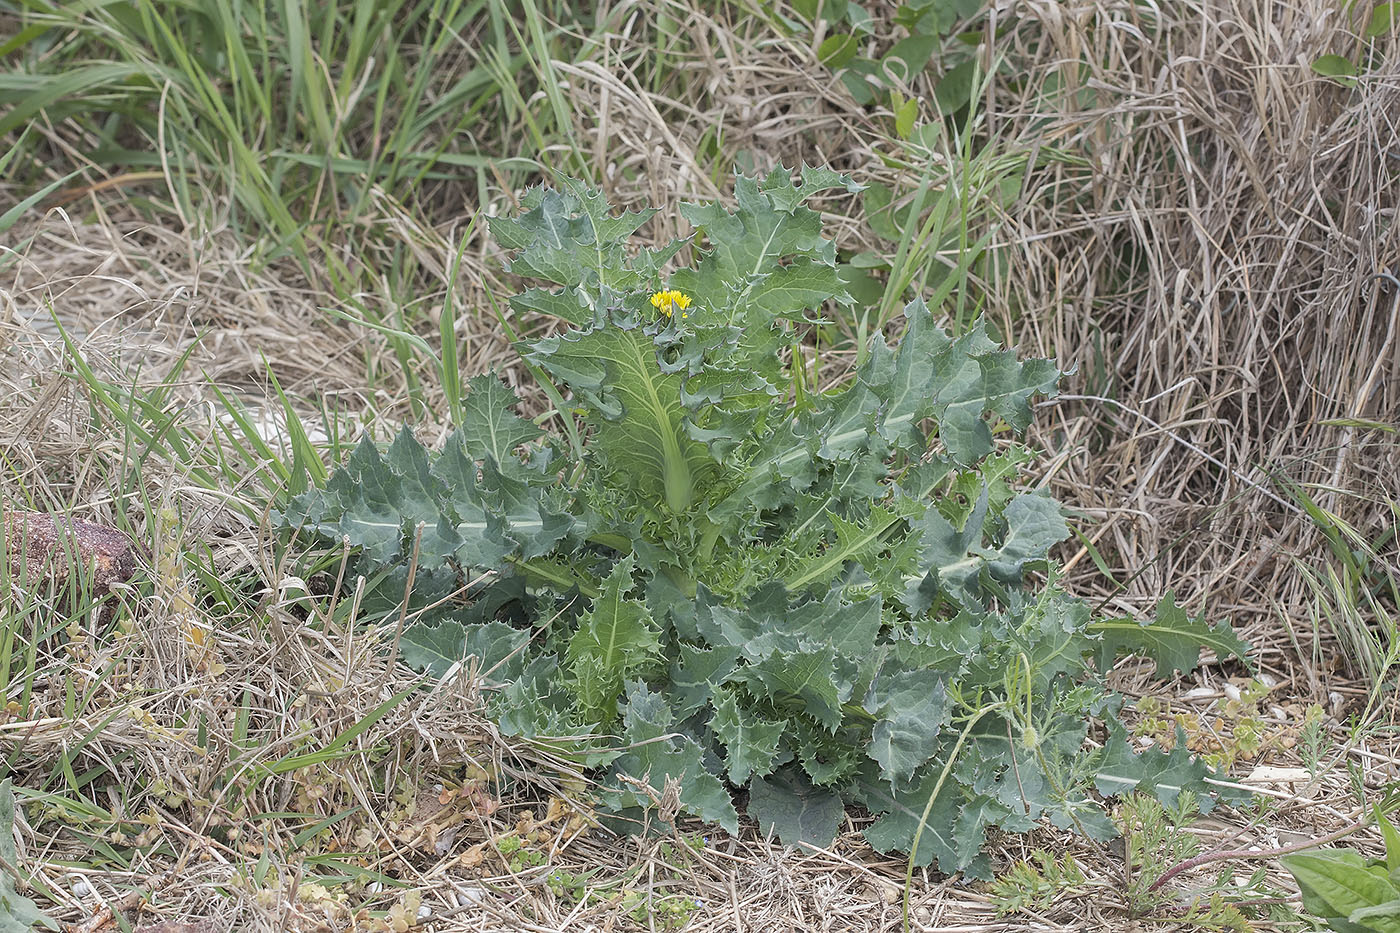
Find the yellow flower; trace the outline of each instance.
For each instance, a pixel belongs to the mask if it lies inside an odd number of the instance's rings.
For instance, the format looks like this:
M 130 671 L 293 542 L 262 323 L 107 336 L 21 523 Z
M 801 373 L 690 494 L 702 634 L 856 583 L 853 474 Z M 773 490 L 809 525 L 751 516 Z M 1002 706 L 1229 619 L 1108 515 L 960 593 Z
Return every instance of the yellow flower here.
M 681 309 L 681 319 L 689 318 L 685 310 L 691 305 L 692 301 L 690 297 L 677 290 L 663 290 L 652 295 L 650 299 L 652 306 L 669 318 L 673 316 L 675 308 Z

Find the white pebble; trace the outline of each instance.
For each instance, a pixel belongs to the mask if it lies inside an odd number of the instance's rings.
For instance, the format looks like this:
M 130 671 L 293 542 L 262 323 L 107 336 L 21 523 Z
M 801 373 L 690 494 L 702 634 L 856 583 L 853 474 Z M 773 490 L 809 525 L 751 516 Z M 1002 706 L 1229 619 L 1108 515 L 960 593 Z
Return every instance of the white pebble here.
M 383 883 L 376 881 L 366 885 L 366 893 L 371 894 L 379 894 L 383 889 Z
M 93 894 L 94 890 L 90 884 L 86 879 L 79 877 L 72 882 L 72 892 L 76 897 L 83 898 L 87 897 Z
M 1259 681 L 1264 687 L 1271 689 L 1277 686 L 1278 680 L 1270 674 L 1260 672 L 1262 673 L 1257 674 L 1255 679 Z
M 1183 698 L 1189 700 L 1201 699 L 1213 697 L 1216 695 L 1215 689 L 1207 686 L 1199 686 L 1185 693 Z
M 418 908 L 417 915 L 417 919 L 420 923 L 431 917 L 432 913 L 432 909 L 427 905 L 422 905 Z
M 1241 698 L 1241 693 L 1238 687 L 1229 683 L 1222 684 L 1222 689 L 1228 699 L 1233 702 L 1239 702 Z
M 1141 747 L 1146 748 L 1152 747 L 1155 743 L 1153 738 L 1149 736 L 1143 736 L 1138 738 L 1138 743 Z
M 456 891 L 455 895 L 458 906 L 463 907 L 473 904 L 478 904 L 482 902 L 482 890 L 478 888 L 469 887 Z

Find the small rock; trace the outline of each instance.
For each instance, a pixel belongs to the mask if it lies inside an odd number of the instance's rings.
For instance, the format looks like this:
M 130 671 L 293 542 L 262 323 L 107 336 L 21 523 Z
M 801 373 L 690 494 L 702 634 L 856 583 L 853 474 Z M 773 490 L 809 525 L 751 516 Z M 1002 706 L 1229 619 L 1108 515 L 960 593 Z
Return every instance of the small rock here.
M 59 587 L 68 584 L 75 556 L 84 568 L 91 568 L 93 596 L 107 596 L 114 586 L 126 582 L 134 575 L 137 563 L 135 545 L 126 534 L 105 525 L 74 519 L 56 519 L 51 515 L 29 512 L 3 512 L 5 553 L 11 577 L 38 581 L 50 581 Z

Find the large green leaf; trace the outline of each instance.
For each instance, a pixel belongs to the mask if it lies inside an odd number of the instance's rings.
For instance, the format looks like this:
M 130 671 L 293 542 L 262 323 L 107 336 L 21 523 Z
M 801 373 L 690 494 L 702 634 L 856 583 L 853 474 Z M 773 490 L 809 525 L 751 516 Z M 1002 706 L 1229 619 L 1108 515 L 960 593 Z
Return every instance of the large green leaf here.
M 721 780 L 704 766 L 704 751 L 692 737 L 674 734 L 673 714 L 661 694 L 650 691 L 642 682 L 634 681 L 627 685 L 625 702 L 622 708 L 623 737 L 628 749 L 614 761 L 615 771 L 644 781 L 660 795 L 669 776 L 680 783 L 680 801 L 685 811 L 709 822 L 717 823 L 733 834 L 739 829 L 737 812 Z M 646 806 L 651 802 L 619 782 L 616 790 L 623 806 Z
M 891 781 L 901 781 L 910 777 L 938 748 L 941 729 L 949 720 L 950 705 L 946 690 L 946 674 L 934 669 L 886 670 L 875 679 L 864 702 L 865 709 L 877 718 L 867 752 L 881 767 L 881 777 Z
M 489 219 L 492 236 L 507 248 L 520 250 L 510 265 L 516 274 L 538 278 L 565 285 L 586 283 L 625 288 L 639 278 L 628 269 L 627 254 L 621 243 L 656 211 L 627 212 L 617 217 L 609 216 L 607 202 L 600 193 L 572 182 L 564 192 L 536 188 L 527 193 L 523 201 L 527 209 L 519 218 L 498 217 Z
M 792 652 L 775 652 L 759 662 L 740 669 L 734 678 L 745 682 L 755 694 L 768 697 L 778 708 L 806 714 L 830 730 L 835 730 L 842 722 L 842 705 L 850 698 L 852 683 L 838 672 L 834 649 L 829 648 Z
M 425 450 L 405 427 L 384 455 L 368 436 L 362 439 L 344 465 L 332 475 L 325 489 L 312 489 L 292 499 L 280 517 L 286 524 L 311 530 L 334 540 L 347 540 L 377 563 L 388 564 L 404 558 L 413 551 L 413 542 L 421 524 L 420 561 L 432 567 L 453 556 L 463 543 L 455 527 L 451 511 L 445 504 L 445 489 L 431 474 Z
M 1134 791 L 1152 794 L 1168 806 L 1173 806 L 1182 790 L 1201 788 L 1209 771 L 1205 764 L 1192 756 L 1187 748 L 1185 733 L 1178 726 L 1177 743 L 1169 753 L 1155 747 L 1136 751 L 1120 727 L 1109 738 L 1094 774 L 1097 790 L 1106 796 L 1121 795 Z M 1203 812 L 1211 809 L 1214 801 L 1207 795 L 1198 799 Z
M 519 403 L 518 398 L 494 375 L 479 375 L 468 382 L 469 391 L 463 403 L 463 423 L 457 434 L 458 440 L 475 461 L 491 460 L 499 469 L 504 469 L 512 462 L 519 463 L 514 451 L 521 446 L 537 440 L 543 435 L 539 428 L 518 416 L 514 410 Z
M 640 318 L 617 317 L 590 328 L 536 342 L 528 357 L 555 378 L 568 383 L 587 406 L 586 419 L 597 429 L 590 449 L 611 477 L 647 501 L 678 515 L 685 514 L 717 467 L 704 445 L 691 438 L 685 427 L 687 412 L 681 401 L 682 376 L 661 371 L 653 338 L 644 331 Z
M 727 772 L 730 782 L 742 786 L 752 774 L 761 777 L 772 772 L 782 739 L 789 729 L 789 724 L 783 720 L 768 720 L 750 709 L 740 707 L 735 689 L 721 688 L 714 697 L 714 714 L 710 725 L 716 736 L 724 746 Z
M 724 646 L 701 648 L 682 643 L 677 648 L 679 659 L 671 662 L 670 682 L 676 715 L 683 718 L 709 705 L 717 689 L 726 682 L 736 669 L 741 652 L 739 648 Z
M 402 658 L 413 667 L 438 675 L 445 673 L 452 665 L 469 657 L 477 658 L 477 670 L 489 682 L 511 681 L 517 676 L 524 662 L 522 650 L 529 641 L 529 632 L 499 622 L 465 625 L 450 618 L 433 624 L 422 624 L 406 627 L 400 642 Z
M 859 379 L 884 400 L 886 407 L 880 431 L 889 443 L 908 452 L 923 452 L 926 441 L 919 424 L 926 418 L 937 419 L 939 436 L 952 459 L 961 464 L 972 464 L 993 450 L 991 432 L 982 415 L 991 410 L 1020 430 L 1031 419 L 1030 397 L 1055 392 L 1061 373 L 1051 360 L 1018 361 L 987 336 L 984 323 L 978 322 L 969 332 L 954 339 L 937 327 L 928 308 L 917 298 L 905 308 L 907 327 L 896 353 L 877 340 Z
M 758 823 L 760 832 L 766 835 L 772 832 L 785 846 L 806 843 L 825 848 L 831 845 L 846 815 L 840 796 L 829 789 L 814 787 L 798 768 L 787 766 L 766 777 L 754 777 L 751 782 L 747 811 Z
M 1384 866 L 1369 861 L 1351 849 L 1319 849 L 1315 851 L 1282 857 L 1281 861 L 1298 883 L 1306 910 L 1327 922 L 1332 929 L 1345 933 L 1354 930 L 1363 933 L 1395 933 L 1400 930 L 1400 916 L 1386 912 L 1376 915 L 1374 908 L 1400 901 L 1400 890 L 1388 877 Z
M 871 774 L 864 775 L 858 786 L 857 793 L 862 803 L 879 818 L 864 831 L 865 840 L 880 853 L 909 852 L 918 833 L 919 848 L 914 861 L 917 866 L 930 866 L 936 858 L 940 871 L 951 874 L 972 864 L 979 854 L 982 839 L 977 839 L 975 845 L 967 844 L 975 835 L 964 828 L 961 833 L 956 832 L 958 817 L 967 802 L 956 782 L 945 781 L 932 805 L 921 832 L 921 817 L 939 780 L 938 769 L 932 768 L 913 785 L 894 785 Z
M 606 723 L 613 719 L 624 680 L 655 666 L 660 658 L 660 642 L 648 610 L 642 602 L 625 598 L 632 585 L 633 560 L 630 555 L 620 560 L 603 584 L 601 593 L 580 620 L 578 628 L 568 643 L 565 660 L 573 676 L 573 687 L 583 709 L 596 717 L 596 721 Z
M 1096 658 L 1100 671 L 1107 671 L 1118 656 L 1136 655 L 1153 660 L 1160 675 L 1167 676 L 1174 670 L 1188 673 L 1197 667 L 1202 646 L 1210 648 L 1222 659 L 1231 655 L 1245 661 L 1247 645 L 1235 635 L 1228 621 L 1221 621 L 1213 626 L 1207 625 L 1203 617 L 1192 618 L 1175 603 L 1174 593 L 1168 592 L 1159 603 L 1153 618 L 1139 622 L 1126 618 L 1098 621 L 1089 625 L 1088 630 L 1100 636 Z
M 1000 583 L 1018 587 L 1027 571 L 1045 562 L 1052 547 L 1069 535 L 1059 504 L 1044 496 L 1032 494 L 1015 495 L 1005 507 L 1003 517 L 1006 528 L 1000 542 L 983 543 L 988 533 L 989 493 L 983 485 L 962 529 L 955 527 L 934 504 L 912 526 L 919 539 L 918 573 L 910 578 L 905 603 L 914 613 L 924 610 L 935 595 L 944 594 L 963 609 L 978 609 L 985 605 L 990 594 L 982 585 L 981 575 L 984 571 Z
M 775 315 L 795 315 L 832 298 L 847 304 L 852 300 L 835 273 L 835 245 L 821 236 L 821 216 L 801 203 L 815 193 L 840 188 L 852 192 L 860 190 L 852 181 L 835 173 L 805 168 L 801 187 L 793 184 L 791 172 L 778 168 L 762 179 L 739 176 L 735 185 L 736 209 L 732 213 L 716 203 L 681 205 L 681 215 L 698 229 L 710 248 L 693 271 L 683 270 L 672 277 L 672 284 L 691 293 L 701 305 L 732 323 L 749 324 L 751 318 L 766 324 Z

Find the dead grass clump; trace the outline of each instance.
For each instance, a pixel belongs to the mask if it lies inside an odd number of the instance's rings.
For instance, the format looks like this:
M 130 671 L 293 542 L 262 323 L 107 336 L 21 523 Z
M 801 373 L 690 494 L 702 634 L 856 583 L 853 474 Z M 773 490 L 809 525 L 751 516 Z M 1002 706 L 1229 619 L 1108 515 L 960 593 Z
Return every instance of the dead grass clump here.
M 1079 366 L 1074 394 L 1040 425 L 1045 444 L 1078 451 L 1056 479 L 1065 500 L 1101 519 L 1091 537 L 1125 577 L 1142 568 L 1123 598 L 1141 607 L 1169 586 L 1217 614 L 1233 614 L 1262 648 L 1266 665 L 1290 665 L 1275 649 L 1280 631 L 1268 623 L 1280 614 L 1304 633 L 1311 599 L 1292 559 L 1325 551 L 1318 528 L 1275 481 L 1275 474 L 1310 488 L 1316 500 L 1375 541 L 1396 520 L 1385 503 L 1400 499 L 1400 448 L 1394 436 L 1354 422 L 1394 422 L 1400 409 L 1400 283 L 1393 278 L 1400 249 L 1400 161 L 1395 158 L 1400 89 L 1394 36 L 1360 40 L 1361 23 L 1324 0 L 1262 5 L 1222 0 L 1155 5 L 1100 0 L 1082 5 L 1022 4 L 1000 48 L 1024 82 L 997 82 L 991 124 L 1001 140 L 1046 140 L 1040 165 L 1004 218 L 1005 274 L 998 283 L 1006 327 L 1032 346 Z M 1367 57 L 1373 65 L 1351 89 L 1312 73 L 1310 63 L 1325 52 Z

